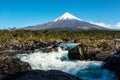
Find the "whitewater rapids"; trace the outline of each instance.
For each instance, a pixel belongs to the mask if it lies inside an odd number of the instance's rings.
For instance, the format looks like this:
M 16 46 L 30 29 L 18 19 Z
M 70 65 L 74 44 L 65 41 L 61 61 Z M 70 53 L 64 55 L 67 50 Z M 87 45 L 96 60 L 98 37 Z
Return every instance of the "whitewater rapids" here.
M 69 60 L 67 55 L 68 53 L 68 51 L 63 51 L 60 49 L 59 48 L 59 52 L 53 52 L 55 51 L 48 53 L 36 52 L 32 54 L 20 55 L 16 56 L 19 57 L 23 62 L 27 62 L 31 65 L 32 69 L 47 70 L 52 70 L 52 69 L 56 70 L 60 70 L 64 72 L 68 72 L 67 73 L 75 75 L 80 78 L 84 80 L 118 80 L 116 79 L 115 79 L 115 75 L 114 73 L 107 70 L 101 68 L 101 66 L 102 62 L 98 61 L 85 61 L 73 60 Z

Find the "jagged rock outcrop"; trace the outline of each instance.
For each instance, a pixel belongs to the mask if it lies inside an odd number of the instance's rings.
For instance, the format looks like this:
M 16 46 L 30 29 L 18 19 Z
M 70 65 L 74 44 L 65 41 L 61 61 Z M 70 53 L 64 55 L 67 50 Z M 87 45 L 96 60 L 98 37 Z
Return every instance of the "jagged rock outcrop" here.
M 102 67 L 104 68 L 115 72 L 119 79 L 120 80 L 120 51 L 118 51 L 118 52 L 111 56 L 107 58 L 104 62 Z
M 20 61 L 20 59 L 15 58 L 12 56 L 0 55 L 0 76 L 2 76 L 8 74 L 19 72 L 29 70 L 31 70 L 31 68 L 29 64 L 24 62 Z
M 32 70 L 32 71 L 18 72 L 20 73 L 13 74 L 6 76 L 0 80 L 82 80 L 74 76 L 61 71 L 55 70 L 44 71 L 40 70 Z
M 112 45 L 108 44 L 104 43 L 105 44 L 101 44 L 95 47 L 92 47 L 81 44 L 77 46 L 72 49 L 69 50 L 68 55 L 69 59 L 76 60 L 101 60 L 99 61 L 104 60 L 108 57 L 112 55 L 116 52 L 117 52 L 118 49 L 119 51 L 120 46 L 115 47 L 117 46 L 114 44 L 110 44 Z

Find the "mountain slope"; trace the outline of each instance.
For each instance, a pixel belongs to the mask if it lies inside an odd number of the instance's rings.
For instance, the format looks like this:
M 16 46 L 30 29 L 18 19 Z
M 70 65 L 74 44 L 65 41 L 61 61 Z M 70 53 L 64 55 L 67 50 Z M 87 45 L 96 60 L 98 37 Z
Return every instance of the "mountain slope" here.
M 66 13 L 59 17 L 53 21 L 46 23 L 38 25 L 25 27 L 24 29 L 37 30 L 73 30 L 71 31 L 77 30 L 81 30 L 82 28 L 82 30 L 97 29 L 102 30 L 106 30 L 107 28 L 93 24 L 92 24 L 88 22 L 83 21 L 80 19 L 74 16 L 67 12 Z

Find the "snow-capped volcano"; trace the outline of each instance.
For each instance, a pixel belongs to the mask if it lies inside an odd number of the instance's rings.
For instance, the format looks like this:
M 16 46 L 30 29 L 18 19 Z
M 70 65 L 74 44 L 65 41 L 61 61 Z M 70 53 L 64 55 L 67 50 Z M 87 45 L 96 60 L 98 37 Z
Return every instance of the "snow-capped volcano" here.
M 72 19 L 78 20 L 82 21 L 80 19 L 67 12 L 66 11 L 63 15 L 54 20 L 55 21 L 66 20 L 69 19 L 67 20 Z
M 48 30 L 63 31 L 75 31 L 78 30 L 76 31 L 83 30 L 96 29 L 101 30 L 105 30 L 109 28 L 105 28 L 105 27 L 94 24 L 84 21 L 83 21 L 80 19 L 67 12 L 65 13 L 61 16 L 54 20 L 50 22 L 46 23 L 33 26 L 29 26 L 24 28 L 24 29 L 33 30 Z

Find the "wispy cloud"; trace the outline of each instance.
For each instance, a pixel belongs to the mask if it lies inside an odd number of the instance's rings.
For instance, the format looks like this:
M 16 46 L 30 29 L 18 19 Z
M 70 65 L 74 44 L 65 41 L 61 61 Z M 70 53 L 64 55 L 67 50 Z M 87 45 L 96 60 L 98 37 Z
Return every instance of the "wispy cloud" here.
M 120 31 L 120 22 L 118 22 L 118 23 L 114 25 L 106 24 L 102 22 L 98 23 L 100 22 L 90 22 L 90 23 L 104 27 L 112 29 L 119 29 Z
M 118 22 L 115 26 L 114 24 L 115 28 L 120 29 L 120 22 Z
M 95 22 L 89 22 L 96 25 L 98 25 L 103 27 L 110 28 L 111 26 L 111 25 L 100 22 L 101 23 Z

